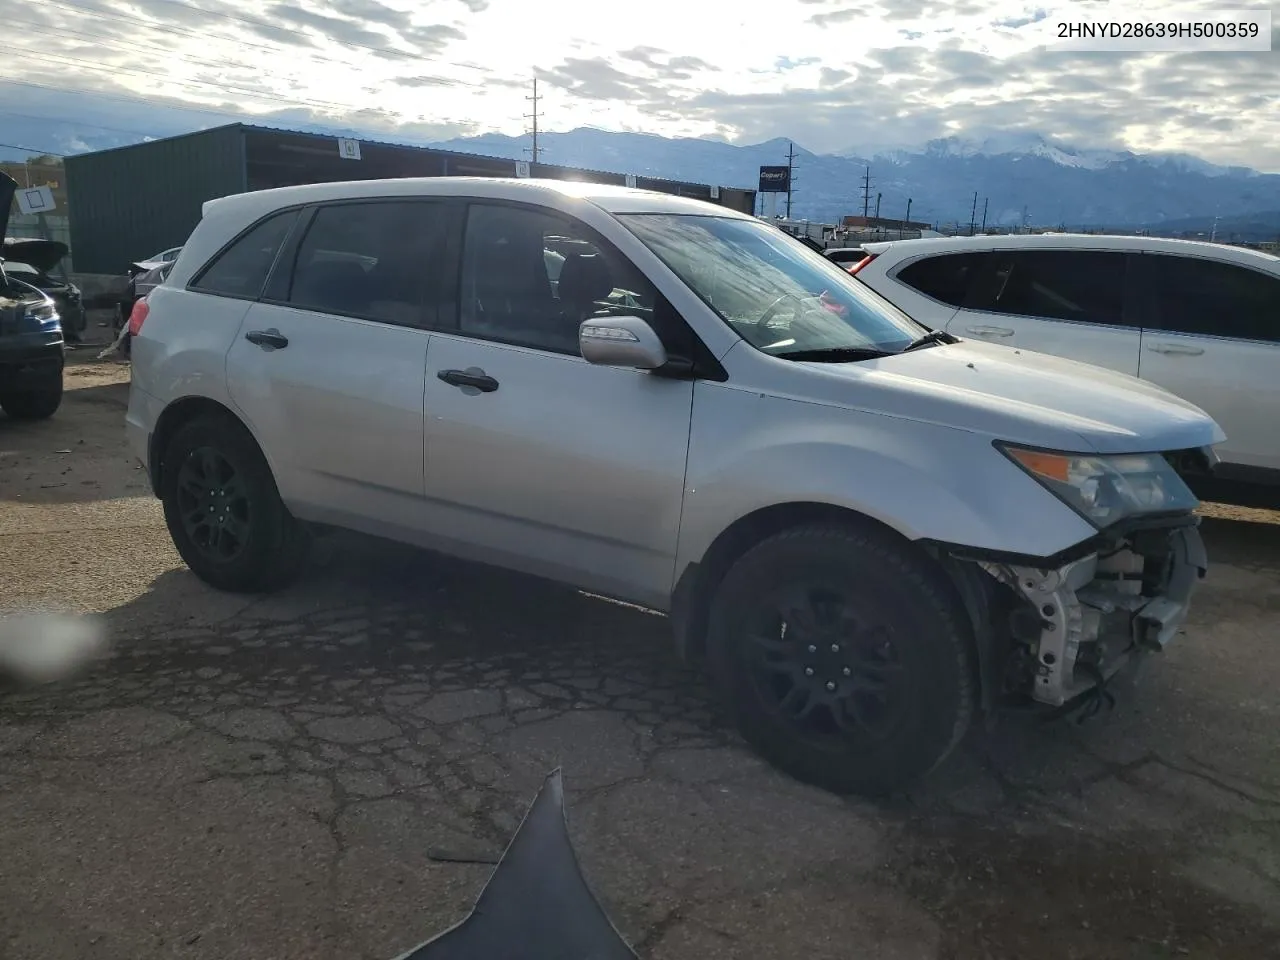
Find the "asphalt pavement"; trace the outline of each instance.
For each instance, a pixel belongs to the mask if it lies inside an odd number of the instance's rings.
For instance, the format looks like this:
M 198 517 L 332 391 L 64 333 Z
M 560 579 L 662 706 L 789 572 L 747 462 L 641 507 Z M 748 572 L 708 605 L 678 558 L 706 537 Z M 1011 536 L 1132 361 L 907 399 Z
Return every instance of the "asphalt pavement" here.
M 759 762 L 724 725 L 700 677 L 676 662 L 664 618 L 552 585 L 349 535 L 326 538 L 302 581 L 280 595 L 258 599 L 216 594 L 182 567 L 122 434 L 128 366 L 89 361 L 87 348 L 67 371 L 68 400 L 51 422 L 0 422 L 0 609 L 52 608 L 102 615 L 114 642 L 110 656 L 76 678 L 36 688 L 0 690 L 0 956 L 6 960 L 391 959 L 464 917 L 492 868 L 482 862 L 501 852 L 547 771 L 563 767 L 571 833 L 590 884 L 639 955 L 654 960 L 737 958 L 859 959 L 1280 958 L 1280 515 L 1208 506 L 1204 526 L 1213 566 L 1187 629 L 1110 711 L 1083 725 L 1003 720 L 991 731 L 976 728 L 946 766 L 917 788 L 884 804 L 841 799 L 792 782 Z

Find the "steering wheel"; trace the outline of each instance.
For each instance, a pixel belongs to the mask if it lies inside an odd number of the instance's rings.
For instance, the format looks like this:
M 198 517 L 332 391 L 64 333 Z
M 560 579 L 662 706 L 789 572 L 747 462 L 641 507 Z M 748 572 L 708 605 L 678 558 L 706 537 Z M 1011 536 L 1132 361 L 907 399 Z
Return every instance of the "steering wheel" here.
M 754 326 L 757 336 L 761 338 L 768 336 L 767 327 L 769 322 L 781 308 L 785 301 L 790 300 L 795 302 L 792 314 L 793 320 L 798 314 L 800 308 L 804 306 L 802 299 L 793 293 L 784 293 L 773 302 L 755 322 Z

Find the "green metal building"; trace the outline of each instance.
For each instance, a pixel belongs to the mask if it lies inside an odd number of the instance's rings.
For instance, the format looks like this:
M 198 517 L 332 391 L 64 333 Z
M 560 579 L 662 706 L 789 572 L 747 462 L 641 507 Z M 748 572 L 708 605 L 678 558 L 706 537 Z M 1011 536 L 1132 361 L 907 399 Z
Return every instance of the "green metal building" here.
M 358 160 L 343 155 L 352 143 L 330 136 L 233 123 L 195 133 L 69 157 L 65 161 L 72 255 L 78 274 L 121 274 L 131 262 L 183 244 L 199 220 L 205 201 L 232 194 L 291 185 L 363 179 L 448 176 L 539 177 L 632 186 L 705 200 L 747 213 L 754 212 L 756 191 L 594 171 L 380 142 L 358 141 Z

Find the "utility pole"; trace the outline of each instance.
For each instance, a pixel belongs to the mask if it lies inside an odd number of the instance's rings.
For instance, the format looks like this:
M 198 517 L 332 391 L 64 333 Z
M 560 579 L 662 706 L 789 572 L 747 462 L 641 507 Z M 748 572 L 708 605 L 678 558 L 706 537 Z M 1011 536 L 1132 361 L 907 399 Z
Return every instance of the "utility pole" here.
M 906 215 L 904 221 L 903 230 L 910 229 L 910 214 L 912 203 L 912 198 L 908 198 L 906 210 Z M 900 240 L 903 231 L 900 229 Z
M 878 192 L 877 195 L 875 210 L 875 218 L 878 220 L 880 216 L 880 209 L 882 194 Z
M 969 235 L 973 237 L 976 227 L 976 206 L 978 195 L 977 191 L 975 191 L 972 203 L 970 225 L 970 231 Z
M 1024 233 L 1027 229 L 1027 224 L 1028 218 L 1027 207 L 1025 204 L 1024 207 L 1022 217 L 1021 226 Z
M 869 197 L 870 171 L 868 166 L 865 171 L 863 188 L 864 210 L 863 217 L 865 222 L 869 213 Z
M 794 143 L 790 143 L 788 155 L 788 185 L 786 205 L 786 215 L 787 219 L 791 219 L 792 205 L 792 198 L 794 155 Z
M 988 208 L 989 198 L 984 198 L 984 208 L 982 224 L 982 230 L 985 234 L 986 227 Z
M 539 162 L 538 125 L 539 116 L 538 105 L 539 99 L 537 80 L 536 76 L 533 81 L 533 95 L 524 99 L 531 101 L 533 110 L 532 114 L 525 116 L 532 119 L 532 139 L 531 162 L 535 164 Z

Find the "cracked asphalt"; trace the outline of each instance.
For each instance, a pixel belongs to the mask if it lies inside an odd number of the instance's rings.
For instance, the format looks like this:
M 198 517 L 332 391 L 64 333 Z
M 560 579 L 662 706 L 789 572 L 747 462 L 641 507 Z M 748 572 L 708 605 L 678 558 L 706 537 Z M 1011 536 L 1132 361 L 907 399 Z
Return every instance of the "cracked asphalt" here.
M 0 602 L 6 610 L 47 607 L 102 614 L 114 639 L 111 656 L 77 677 L 42 687 L 0 689 L 0 956 L 7 960 L 237 958 L 390 960 L 464 917 L 492 867 L 479 862 L 500 852 L 547 772 L 563 766 L 571 831 L 590 884 L 641 957 L 662 960 L 750 957 L 855 959 L 1280 958 L 1280 515 L 1207 506 L 1204 526 L 1213 566 L 1186 633 L 1105 714 L 1082 726 L 1004 718 L 991 733 L 976 728 L 950 761 L 919 788 L 883 804 L 840 799 L 789 781 L 757 760 L 724 725 L 701 679 L 675 661 L 663 618 L 544 583 L 342 534 L 325 540 L 305 578 L 283 594 L 255 600 L 213 593 L 182 567 L 121 436 L 128 367 L 77 360 L 68 370 L 68 401 L 43 425 L 0 421 Z

